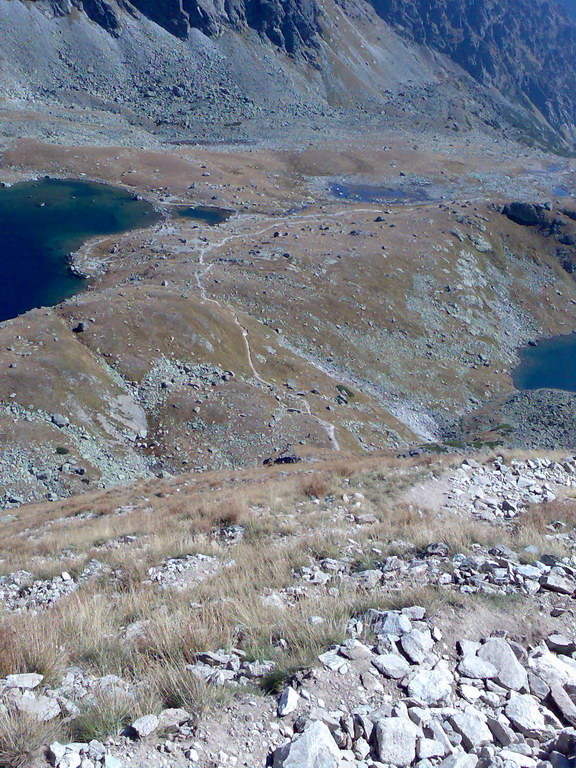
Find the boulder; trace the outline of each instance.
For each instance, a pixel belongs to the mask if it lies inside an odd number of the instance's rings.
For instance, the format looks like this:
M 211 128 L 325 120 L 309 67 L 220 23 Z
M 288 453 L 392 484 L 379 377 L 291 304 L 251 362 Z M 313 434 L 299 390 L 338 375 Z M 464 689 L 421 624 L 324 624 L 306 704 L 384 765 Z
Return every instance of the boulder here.
M 272 756 L 272 762 L 273 768 L 338 768 L 341 761 L 340 751 L 328 727 L 320 721 L 314 721 L 309 724 L 302 733 L 295 737 L 291 742 L 276 749 Z
M 138 738 L 145 738 L 155 731 L 158 727 L 160 722 L 159 718 L 153 714 L 149 714 L 139 718 L 130 726 Z
M 295 710 L 298 706 L 300 697 L 296 690 L 290 686 L 287 686 L 283 691 L 279 699 L 277 709 L 278 716 L 282 717 L 286 716 Z
M 419 670 L 412 676 L 407 685 L 408 695 L 420 702 L 427 705 L 434 705 L 445 701 L 450 695 L 452 691 L 452 683 L 453 679 L 451 674 L 445 665 L 439 664 L 434 670 Z
M 530 657 L 528 663 L 530 668 L 544 681 L 548 684 L 553 680 L 557 681 L 563 685 L 567 684 L 576 686 L 576 662 L 568 657 L 561 657 L 547 650 L 538 650 L 534 655 Z
M 576 650 L 576 642 L 574 639 L 560 633 L 556 633 L 549 636 L 546 641 L 547 646 L 553 651 L 557 653 L 568 654 L 573 654 Z
M 475 655 L 466 655 L 460 662 L 458 666 L 458 671 L 462 676 L 475 679 L 490 679 L 496 677 L 498 672 L 497 668 L 491 663 Z
M 475 754 L 457 753 L 446 758 L 439 764 L 438 768 L 475 768 L 478 762 L 478 758 Z
M 515 691 L 527 690 L 528 684 L 527 673 L 523 666 L 519 663 L 510 645 L 502 638 L 495 637 L 487 640 L 482 646 L 477 654 L 480 659 L 487 662 L 496 668 L 496 674 L 493 678 L 495 682 L 507 689 Z
M 564 571 L 560 568 L 555 567 L 551 569 L 549 573 L 541 576 L 539 581 L 541 588 L 561 594 L 572 595 L 576 590 L 576 582 L 571 578 L 565 575 Z
M 398 766 L 408 766 L 415 760 L 417 739 L 421 735 L 421 731 L 411 720 L 401 717 L 390 717 L 379 720 L 375 726 L 376 747 L 378 759 L 383 763 Z
M 448 720 L 456 732 L 460 734 L 462 738 L 462 744 L 468 751 L 482 745 L 493 741 L 492 733 L 487 725 L 484 717 L 480 711 L 470 707 L 463 712 L 459 712 L 453 715 Z
M 159 716 L 159 729 L 163 731 L 168 731 L 170 732 L 177 731 L 179 727 L 190 720 L 190 714 L 184 708 L 170 708 L 162 711 Z
M 410 672 L 410 666 L 405 658 L 395 653 L 387 653 L 376 656 L 372 660 L 372 664 L 384 675 L 389 678 L 398 679 L 405 677 Z
M 377 635 L 394 635 L 399 637 L 411 631 L 412 624 L 408 616 L 394 611 L 379 611 L 371 608 L 366 614 L 366 621 Z
M 552 681 L 550 685 L 550 699 L 554 704 L 562 719 L 571 725 L 576 727 L 576 705 L 568 695 L 566 691 L 559 683 Z
M 435 645 L 429 629 L 422 630 L 414 629 L 402 636 L 400 642 L 402 650 L 411 662 L 419 664 L 425 660 Z
M 6 688 L 16 688 L 24 690 L 34 690 L 44 680 L 44 676 L 36 673 L 25 673 L 23 674 L 16 674 L 8 675 L 5 681 Z
M 56 699 L 45 696 L 40 696 L 36 697 L 32 695 L 22 695 L 13 698 L 12 700 L 17 709 L 21 712 L 31 717 L 43 722 L 47 722 L 56 718 L 61 714 L 61 709 Z
M 81 768 L 82 759 L 77 752 L 69 752 L 61 758 L 57 764 L 58 768 Z
M 444 757 L 447 751 L 446 746 L 441 742 L 435 739 L 427 738 L 419 738 L 417 746 L 417 755 L 419 760 L 440 757 Z
M 505 714 L 516 729 L 520 731 L 524 736 L 536 738 L 546 733 L 546 727 L 544 718 L 541 712 L 536 699 L 532 696 L 528 694 L 513 694 L 510 699 L 505 708 Z
M 104 760 L 102 764 L 102 768 L 123 768 L 124 764 L 121 760 L 111 755 L 107 754 L 104 758 Z
M 53 742 L 49 747 L 47 751 L 47 755 L 50 762 L 53 766 L 57 766 L 60 761 L 66 752 L 66 746 L 59 742 Z

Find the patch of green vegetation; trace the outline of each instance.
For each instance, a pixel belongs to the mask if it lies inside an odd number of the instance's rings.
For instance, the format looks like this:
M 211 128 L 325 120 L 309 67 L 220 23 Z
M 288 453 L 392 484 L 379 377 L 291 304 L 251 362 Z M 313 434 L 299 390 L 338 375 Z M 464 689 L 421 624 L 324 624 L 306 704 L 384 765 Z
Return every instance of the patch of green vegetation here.
M 336 387 L 337 390 L 348 399 L 352 399 L 355 397 L 354 393 L 351 389 L 346 386 L 342 384 L 337 384 Z
M 417 447 L 422 450 L 432 453 L 446 453 L 448 449 L 445 445 L 443 445 L 436 443 L 429 443 L 427 444 L 423 444 Z
M 59 455 L 66 455 L 70 453 L 69 449 L 66 448 L 62 446 L 57 446 L 56 449 L 56 454 Z
M 515 431 L 515 428 L 511 425 L 507 423 L 502 423 L 493 428 L 493 431 L 499 432 L 504 434 L 508 434 Z

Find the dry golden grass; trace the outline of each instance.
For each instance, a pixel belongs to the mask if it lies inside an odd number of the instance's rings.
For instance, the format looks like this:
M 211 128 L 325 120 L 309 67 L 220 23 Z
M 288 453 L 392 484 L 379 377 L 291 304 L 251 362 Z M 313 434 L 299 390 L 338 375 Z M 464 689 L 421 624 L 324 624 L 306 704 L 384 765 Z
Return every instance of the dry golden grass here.
M 272 659 L 278 666 L 263 682 L 265 689 L 274 690 L 291 674 L 314 663 L 319 653 L 345 637 L 347 621 L 371 608 L 399 607 L 417 603 L 435 610 L 468 610 L 472 599 L 430 587 L 418 589 L 393 586 L 371 592 L 347 582 L 333 591 L 311 585 L 302 597 L 291 599 L 288 588 L 301 583 L 295 576 L 301 568 L 327 557 L 347 558 L 358 571 L 370 567 L 385 554 L 393 553 L 400 539 L 417 552 L 433 541 L 444 541 L 452 552 L 470 552 L 475 544 L 520 547 L 533 542 L 547 551 L 563 551 L 562 545 L 548 540 L 550 522 L 563 518 L 574 525 L 576 502 L 568 501 L 531 509 L 512 526 L 504 527 L 464 516 L 421 510 L 400 501 L 405 490 L 439 474 L 458 459 L 450 457 L 405 462 L 388 456 L 300 465 L 282 472 L 259 469 L 243 473 L 216 473 L 209 478 L 163 480 L 155 496 L 149 483 L 133 489 L 130 500 L 125 490 L 96 495 L 87 506 L 100 512 L 90 520 L 78 517 L 83 500 L 70 500 L 59 505 L 49 524 L 41 524 L 33 539 L 12 533 L 17 544 L 13 558 L 6 549 L 7 564 L 23 562 L 37 573 L 54 574 L 81 567 L 94 557 L 112 569 L 102 580 L 84 586 L 39 615 L 4 615 L 0 627 L 0 675 L 37 670 L 53 683 L 69 665 L 77 665 L 96 675 L 116 674 L 137 687 L 138 695 L 109 701 L 101 697 L 87 704 L 72 724 L 74 738 L 100 737 L 120 731 L 131 718 L 169 706 L 182 706 L 198 717 L 223 693 L 200 683 L 187 668 L 199 651 L 235 647 L 243 649 L 250 659 Z M 148 568 L 168 558 L 200 552 L 233 562 L 205 581 L 177 593 L 146 582 Z M 343 507 L 342 495 L 360 492 L 365 496 L 359 513 L 372 513 L 378 522 L 359 526 Z M 222 527 L 238 524 L 244 526 L 244 540 L 228 546 L 217 534 Z M 286 596 L 286 608 L 267 603 L 264 599 L 272 590 Z M 139 632 L 128 640 L 125 630 L 136 622 Z M 58 559 L 62 550 L 75 552 L 72 558 Z M 17 527 L 20 531 L 31 524 L 22 518 Z M 127 545 L 118 540 L 124 536 L 136 536 Z M 33 506 L 30 519 L 35 520 L 40 510 Z M 114 511 L 130 502 L 131 506 L 120 514 Z
M 63 733 L 63 725 L 59 722 L 42 723 L 35 718 L 9 710 L 0 714 L 0 767 L 5 768 L 33 768 L 39 764 L 39 760 L 46 746 L 58 738 Z

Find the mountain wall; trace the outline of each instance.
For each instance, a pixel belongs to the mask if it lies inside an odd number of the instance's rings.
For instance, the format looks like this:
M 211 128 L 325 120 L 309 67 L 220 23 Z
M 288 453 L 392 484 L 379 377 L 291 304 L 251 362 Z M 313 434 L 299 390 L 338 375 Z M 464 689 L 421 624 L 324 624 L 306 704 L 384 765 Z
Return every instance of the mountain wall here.
M 543 114 L 550 124 L 569 132 L 576 122 L 576 25 L 572 25 L 556 0 L 370 0 L 378 15 L 402 34 L 415 42 L 445 54 L 471 74 L 481 84 L 498 89 L 502 94 L 530 103 Z
M 112 34 L 118 34 L 122 26 L 122 17 L 125 12 L 134 15 L 140 13 L 172 34 L 180 38 L 186 38 L 192 29 L 197 29 L 209 36 L 218 35 L 226 26 L 238 31 L 250 28 L 267 38 L 274 44 L 292 54 L 317 45 L 319 7 L 314 0 L 131 0 L 49 0 L 33 0 L 57 15 L 67 15 L 75 8 L 84 13 L 93 21 Z

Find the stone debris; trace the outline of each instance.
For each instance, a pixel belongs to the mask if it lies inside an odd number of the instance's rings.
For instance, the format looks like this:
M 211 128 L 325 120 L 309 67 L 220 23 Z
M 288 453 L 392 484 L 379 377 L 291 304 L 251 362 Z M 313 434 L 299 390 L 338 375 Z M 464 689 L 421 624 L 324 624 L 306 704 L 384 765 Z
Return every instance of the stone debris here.
M 202 554 L 192 554 L 166 560 L 158 566 L 151 567 L 148 571 L 149 580 L 162 588 L 167 589 L 183 590 L 203 581 L 219 572 L 225 565 L 232 565 L 231 561 L 227 563 L 215 557 Z
M 559 487 L 576 487 L 576 457 L 572 456 L 559 462 L 546 458 L 539 458 L 524 460 L 513 460 L 507 465 L 503 459 L 497 459 L 488 466 L 467 458 L 450 476 L 446 502 L 447 508 L 459 513 L 469 513 L 486 520 L 493 520 L 501 518 L 514 518 L 529 505 L 552 501 L 557 498 Z
M 27 610 L 40 610 L 45 609 L 62 598 L 70 595 L 77 589 L 78 585 L 67 572 L 49 579 L 34 579 L 33 574 L 22 570 L 0 577 L 0 602 L 5 610 L 16 612 Z
M 63 744 L 56 742 L 52 743 L 48 750 L 48 757 L 52 766 L 56 768 L 124 768 L 124 762 L 110 754 L 104 744 L 96 740 L 92 740 L 87 743 L 77 743 Z
M 251 730 L 244 743 L 266 748 L 271 768 L 572 768 L 576 767 L 576 639 L 570 605 L 576 594 L 576 544 L 573 533 L 551 523 L 542 541 L 559 542 L 572 554 L 560 557 L 533 547 L 517 553 L 503 546 L 470 545 L 468 554 L 456 553 L 439 540 L 417 549 L 407 542 L 395 541 L 392 556 L 373 546 L 365 570 L 358 570 L 358 543 L 352 538 L 340 558 L 310 558 L 308 564 L 293 571 L 293 584 L 265 595 L 280 614 L 312 598 L 354 589 L 359 594 L 394 595 L 412 587 L 433 587 L 464 594 L 515 595 L 537 598 L 538 608 L 563 618 L 543 641 L 530 645 L 499 630 L 448 641 L 421 605 L 410 605 L 398 610 L 370 609 L 348 621 L 346 640 L 321 651 L 312 667 L 288 676 L 274 659 L 256 659 L 237 646 L 197 652 L 185 669 L 210 686 L 234 689 L 236 699 L 245 703 L 242 723 Z M 47 755 L 55 768 L 240 768 L 238 757 L 227 748 L 206 754 L 193 710 L 171 708 L 128 719 L 123 735 L 103 742 L 52 744 Z M 110 675 L 98 678 L 75 667 L 67 670 L 56 686 L 38 673 L 13 674 L 0 681 L 0 712 L 15 712 L 47 724 L 69 719 L 102 693 L 127 700 L 139 693 L 141 683 Z M 101 572 L 98 561 L 91 561 L 82 575 L 74 580 L 64 571 L 52 580 L 36 580 L 26 570 L 0 578 L 0 596 L 8 610 L 39 610 L 67 595 Z M 184 590 L 204 581 L 231 563 L 202 553 L 168 559 L 148 570 L 148 582 L 166 590 Z M 562 473 L 571 478 L 563 463 L 550 462 L 543 467 L 540 460 L 528 468 L 544 483 L 559 483 Z M 266 697 L 259 716 L 249 714 L 255 698 L 246 703 L 255 686 L 266 687 L 281 681 L 277 700 Z M 150 620 L 142 617 L 120 628 L 125 643 L 137 643 L 144 637 Z M 504 485 L 526 475 L 522 474 L 491 464 L 481 474 L 502 475 Z M 489 523 L 513 524 L 509 510 L 498 507 Z M 311 629 L 328 621 L 312 607 L 308 618 Z M 479 467 L 469 461 L 461 471 L 470 479 Z M 288 648 L 288 640 L 274 633 L 273 646 Z M 345 514 L 356 520 L 349 507 L 360 501 L 350 494 Z M 515 516 L 522 513 L 522 503 L 517 503 Z
M 309 716 L 299 715 L 293 727 L 301 732 L 272 754 L 272 766 L 298 766 L 304 768 L 319 766 L 343 766 L 357 768 L 402 767 L 412 765 L 422 768 L 471 768 L 496 766 L 503 768 L 570 768 L 576 758 L 576 732 L 572 720 L 576 707 L 576 651 L 570 650 L 570 655 L 557 655 L 549 649 L 555 644 L 571 649 L 575 641 L 569 636 L 551 635 L 546 644 L 526 649 L 498 635 L 477 642 L 461 641 L 454 665 L 440 658 L 441 650 L 434 639 L 434 627 L 415 609 L 414 615 L 423 617 L 411 621 L 404 611 L 370 611 L 349 629 L 354 636 L 363 633 L 367 625 L 376 632 L 375 646 L 361 645 L 363 653 L 351 654 L 349 641 L 330 650 L 331 658 L 343 656 L 352 675 L 355 665 L 370 665 L 396 686 L 396 693 L 380 694 L 381 706 L 363 705 L 348 713 L 343 709 L 333 712 L 312 709 L 308 703 Z M 415 632 L 432 640 L 425 661 L 414 661 L 406 652 L 402 640 Z M 530 675 L 544 672 L 554 688 L 536 695 Z M 327 674 L 340 675 L 340 667 L 332 662 L 325 666 Z M 397 658 L 403 659 L 402 674 L 392 675 L 398 666 Z M 473 705 L 463 693 L 475 692 Z M 389 653 L 378 653 L 383 644 L 391 648 Z
M 286 745 L 277 749 L 272 756 L 272 768 L 339 768 L 341 761 L 340 751 L 327 725 L 320 721 L 316 721 L 309 724 L 303 732 Z
M 263 660 L 250 661 L 246 659 L 246 653 L 239 649 L 228 651 L 222 650 L 214 652 L 207 651 L 196 654 L 195 663 L 187 665 L 187 669 L 200 680 L 210 685 L 246 685 L 264 677 L 274 669 L 276 665 L 275 661 Z M 293 690 L 293 694 L 286 694 L 288 698 L 297 693 Z

